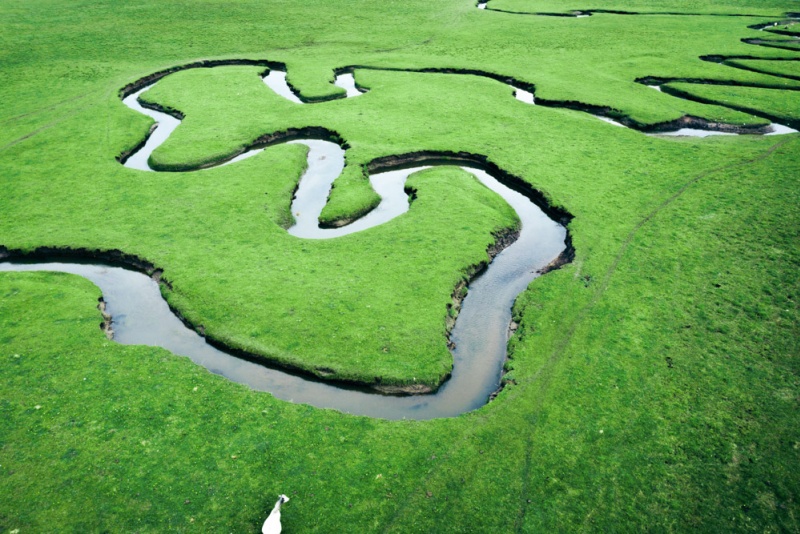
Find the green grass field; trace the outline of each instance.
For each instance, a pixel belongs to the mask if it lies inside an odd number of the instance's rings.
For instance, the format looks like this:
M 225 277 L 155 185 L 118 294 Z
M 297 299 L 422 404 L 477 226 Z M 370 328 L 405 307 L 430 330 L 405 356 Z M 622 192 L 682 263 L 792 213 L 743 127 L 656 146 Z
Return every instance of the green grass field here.
M 264 67 L 228 66 L 171 73 L 143 97 L 184 113 L 185 121 L 151 160 L 161 170 L 186 170 L 236 153 L 263 135 L 294 128 L 322 127 L 347 143 L 347 166 L 323 215 L 332 221 L 357 215 L 376 203 L 363 169 L 378 158 L 422 151 L 471 153 L 526 181 L 568 214 L 575 261 L 532 282 L 513 310 L 519 327 L 509 343 L 508 386 L 487 406 L 455 418 L 420 422 L 368 419 L 281 401 L 226 380 L 159 348 L 117 345 L 100 331 L 99 290 L 83 279 L 56 273 L 1 273 L 0 286 L 0 531 L 257 532 L 280 492 L 292 498 L 282 509 L 284 532 L 491 532 L 610 531 L 797 532 L 800 528 L 800 308 L 800 207 L 800 135 L 660 138 L 606 124 L 580 108 L 596 108 L 646 129 L 687 116 L 737 125 L 763 125 L 767 117 L 797 124 L 798 52 L 741 41 L 788 37 L 749 28 L 799 11 L 796 0 L 566 3 L 542 0 L 491 0 L 486 11 L 465 0 L 421 1 L 62 2 L 13 0 L 0 4 L 0 246 L 22 252 L 44 247 L 125 252 L 163 269 L 167 301 L 213 338 L 276 362 L 363 382 L 438 384 L 451 367 L 444 326 L 453 288 L 485 254 L 494 232 L 517 224 L 509 207 L 462 171 L 444 167 L 411 178 L 417 197 L 408 214 L 373 230 L 322 243 L 287 236 L 291 195 L 306 162 L 303 146 L 279 145 L 234 165 L 191 172 L 140 172 L 123 167 L 115 158 L 141 141 L 152 123 L 120 103 L 121 88 L 151 73 L 201 60 L 267 60 L 286 64 L 289 81 L 310 104 L 298 106 L 278 97 L 258 78 Z M 351 100 L 332 84 L 335 70 L 350 67 L 367 93 Z M 502 13 L 493 10 L 557 13 L 588 9 L 651 13 L 573 18 Z M 537 107 L 516 101 L 509 86 L 477 72 L 535 87 Z M 648 78 L 663 80 L 675 96 L 636 82 Z

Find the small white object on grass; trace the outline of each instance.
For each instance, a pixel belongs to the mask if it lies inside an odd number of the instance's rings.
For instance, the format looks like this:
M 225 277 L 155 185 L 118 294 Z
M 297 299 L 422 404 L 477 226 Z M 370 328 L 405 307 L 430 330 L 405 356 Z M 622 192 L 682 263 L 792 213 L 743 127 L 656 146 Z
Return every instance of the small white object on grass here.
M 262 527 L 262 534 L 280 534 L 282 528 L 280 521 L 280 508 L 283 503 L 288 502 L 289 498 L 285 495 L 281 494 L 279 498 L 267 519 L 265 521 Z

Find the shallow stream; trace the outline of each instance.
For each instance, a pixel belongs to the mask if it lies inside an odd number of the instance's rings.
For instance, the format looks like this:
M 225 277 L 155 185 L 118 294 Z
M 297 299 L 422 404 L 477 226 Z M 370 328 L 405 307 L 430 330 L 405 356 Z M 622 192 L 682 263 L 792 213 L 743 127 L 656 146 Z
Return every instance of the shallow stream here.
M 390 419 L 425 419 L 454 416 L 481 407 L 499 387 L 505 361 L 513 301 L 543 269 L 565 250 L 566 228 L 551 219 L 529 198 L 505 185 L 485 170 L 461 166 L 511 205 L 522 223 L 518 239 L 496 256 L 484 273 L 472 281 L 449 339 L 455 344 L 452 376 L 433 394 L 400 397 L 382 395 L 374 391 L 343 387 L 243 360 L 212 347 L 205 339 L 183 324 L 172 312 L 162 297 L 157 283 L 143 274 L 123 268 L 92 264 L 68 263 L 0 263 L 0 271 L 42 270 L 67 272 L 85 277 L 97 285 L 103 292 L 107 313 L 111 315 L 115 342 L 160 346 L 176 354 L 186 356 L 213 372 L 285 400 L 362 415 Z M 308 166 L 300 181 L 291 207 L 297 223 L 287 230 L 291 235 L 307 239 L 327 239 L 370 229 L 401 215 L 409 210 L 409 199 L 404 187 L 408 176 L 433 165 L 393 170 L 372 174 L 369 181 L 381 198 L 380 204 L 365 216 L 345 226 L 331 229 L 319 228 L 318 217 L 326 203 L 333 182 L 341 173 L 344 166 L 344 149 L 329 141 L 308 139 L 288 141 L 308 146 Z M 145 108 L 136 100 L 146 87 L 123 99 L 126 105 L 155 119 L 158 125 L 142 148 L 125 160 L 125 166 L 151 172 L 148 157 L 181 124 L 179 120 L 167 114 Z M 285 81 L 285 74 L 272 69 L 264 81 L 278 94 L 300 103 Z M 220 164 L 230 164 L 258 153 L 265 148 L 256 147 Z M 345 73 L 342 85 L 351 97 L 361 94 Z

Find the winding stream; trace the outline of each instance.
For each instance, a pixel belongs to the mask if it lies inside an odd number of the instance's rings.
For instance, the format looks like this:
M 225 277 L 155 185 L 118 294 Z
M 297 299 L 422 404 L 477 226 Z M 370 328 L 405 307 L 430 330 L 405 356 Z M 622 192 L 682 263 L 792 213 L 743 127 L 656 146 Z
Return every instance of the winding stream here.
M 434 394 L 402 397 L 385 396 L 370 390 L 343 387 L 243 360 L 213 347 L 176 317 L 161 296 L 157 283 L 143 274 L 123 268 L 92 264 L 68 263 L 0 263 L 0 271 L 59 271 L 80 275 L 95 283 L 103 293 L 107 311 L 111 316 L 115 342 L 160 346 L 176 354 L 186 356 L 213 372 L 257 390 L 270 392 L 277 398 L 355 414 L 388 419 L 426 419 L 454 416 L 483 406 L 499 386 L 506 354 L 513 301 L 543 269 L 565 249 L 566 229 L 551 219 L 527 197 L 503 184 L 485 170 L 463 166 L 465 170 L 508 202 L 520 217 L 521 227 L 519 238 L 496 256 L 484 273 L 472 281 L 449 339 L 454 342 L 452 375 Z M 291 207 L 297 223 L 287 231 L 298 238 L 327 239 L 365 230 L 384 223 L 408 211 L 409 203 L 404 187 L 407 177 L 432 165 L 375 173 L 370 176 L 371 184 L 381 198 L 380 204 L 365 216 L 348 225 L 332 229 L 319 229 L 318 218 L 327 201 L 332 184 L 344 167 L 344 150 L 335 143 L 322 140 L 307 139 L 290 141 L 308 146 L 308 168 L 301 178 Z M 125 161 L 125 166 L 151 172 L 148 162 L 149 155 L 165 141 L 180 123 L 180 119 L 143 107 L 137 100 L 148 85 L 122 100 L 129 107 L 154 118 L 159 124 L 142 147 Z M 286 84 L 284 73 L 272 69 L 263 81 L 278 94 L 296 102 L 301 102 Z M 361 94 L 352 80 L 352 74 L 344 74 L 336 79 L 351 97 Z M 227 165 L 258 153 L 263 149 L 258 146 L 220 164 Z
M 509 188 L 485 170 L 464 166 L 465 170 L 505 199 L 515 210 L 522 223 L 519 238 L 496 257 L 487 270 L 472 282 L 452 333 L 454 366 L 451 377 L 432 395 L 393 397 L 324 382 L 240 359 L 215 348 L 174 316 L 161 296 L 157 283 L 143 274 L 117 267 L 76 263 L 0 263 L 0 271 L 45 270 L 66 272 L 83 276 L 100 287 L 106 300 L 106 310 L 113 318 L 114 340 L 124 344 L 158 345 L 176 354 L 187 356 L 213 372 L 257 390 L 268 391 L 278 398 L 360 415 L 390 419 L 425 419 L 454 416 L 481 407 L 499 386 L 505 356 L 513 301 L 542 270 L 565 249 L 566 229 L 548 217 L 527 197 Z M 332 229 L 319 228 L 318 218 L 327 201 L 332 184 L 344 168 L 344 150 L 334 142 L 315 139 L 290 140 L 308 147 L 308 168 L 301 178 L 291 207 L 296 223 L 287 231 L 293 236 L 308 239 L 326 239 L 367 230 L 408 212 L 409 205 L 404 186 L 408 176 L 429 166 L 421 166 L 372 174 L 369 181 L 382 200 L 370 213 L 348 225 Z M 151 172 L 148 160 L 153 151 L 167 140 L 180 123 L 180 119 L 142 106 L 138 99 L 153 83 L 143 86 L 123 99 L 125 105 L 154 119 L 158 124 L 144 144 L 124 161 L 125 167 Z M 262 80 L 275 93 L 297 104 L 304 104 L 286 83 L 286 72 L 271 68 Z M 344 89 L 348 98 L 364 94 L 356 85 L 351 69 L 346 68 L 334 79 L 334 84 Z M 683 128 L 670 132 L 659 132 L 651 135 L 734 135 L 726 132 Z M 509 84 L 516 99 L 531 105 L 536 105 L 534 93 Z M 235 157 L 217 164 L 226 165 L 257 155 L 265 147 L 251 147 Z M 791 128 L 773 123 L 771 135 L 796 132 Z M 594 116 L 620 128 L 628 126 L 601 115 Z M 487 2 L 479 2 L 478 7 L 485 10 Z M 649 85 L 654 89 L 661 91 L 660 85 Z

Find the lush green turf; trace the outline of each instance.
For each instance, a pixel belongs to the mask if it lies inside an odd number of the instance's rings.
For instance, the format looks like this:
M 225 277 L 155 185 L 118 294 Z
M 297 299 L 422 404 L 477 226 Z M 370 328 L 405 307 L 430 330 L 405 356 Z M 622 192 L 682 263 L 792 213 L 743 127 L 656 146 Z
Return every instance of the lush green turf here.
M 161 166 L 190 166 L 235 152 L 260 135 L 291 127 L 319 126 L 338 133 L 349 145 L 347 174 L 337 182 L 330 218 L 356 212 L 374 201 L 360 167 L 377 157 L 425 149 L 479 153 L 530 183 L 575 216 L 569 227 L 577 255 L 573 264 L 536 280 L 515 306 L 520 328 L 511 342 L 510 385 L 489 406 L 458 418 L 425 422 L 383 422 L 282 402 L 226 381 L 160 349 L 115 345 L 99 332 L 98 289 L 75 277 L 52 274 L 0 274 L 0 531 L 44 531 L 256 531 L 280 491 L 293 498 L 282 511 L 285 531 L 483 532 L 602 531 L 798 531 L 799 493 L 798 338 L 799 136 L 664 140 L 607 124 L 584 112 L 522 104 L 501 82 L 477 76 L 356 69 L 356 80 L 371 91 L 355 99 L 299 106 L 283 101 L 263 85 L 254 66 L 180 72 L 162 80 L 145 98 L 183 111 L 187 120 L 153 158 Z M 342 377 L 406 381 L 417 373 L 433 383 L 450 367 L 442 330 L 450 291 L 468 266 L 484 258 L 491 231 L 515 224 L 508 207 L 459 170 L 439 169 L 411 179 L 419 195 L 408 214 L 373 231 L 328 242 L 300 241 L 285 234 L 291 192 L 306 161 L 301 146 L 277 146 L 235 165 L 197 172 L 143 173 L 124 168 L 113 158 L 140 141 L 151 124 L 119 103 L 119 88 L 154 71 L 204 58 L 252 58 L 286 62 L 291 82 L 307 97 L 335 96 L 331 69 L 352 65 L 392 68 L 472 68 L 535 83 L 538 98 L 606 106 L 648 125 L 690 115 L 753 124 L 764 121 L 727 108 L 683 100 L 634 83 L 638 77 L 697 78 L 768 84 L 797 82 L 699 60 L 701 55 L 795 57 L 791 51 L 748 45 L 739 40 L 766 35 L 746 28 L 764 18 L 599 15 L 580 19 L 513 15 L 477 10 L 472 2 L 284 2 L 103 3 L 6 2 L 0 8 L 0 125 L 0 246 L 28 249 L 44 246 L 120 249 L 164 268 L 169 302 L 215 337 L 296 365 L 334 367 Z M 770 113 L 796 92 L 735 87 L 734 100 Z M 703 11 L 775 14 L 794 9 L 784 2 L 700 3 Z M 729 87 L 687 86 L 721 103 Z

